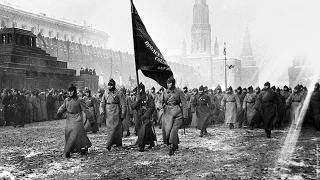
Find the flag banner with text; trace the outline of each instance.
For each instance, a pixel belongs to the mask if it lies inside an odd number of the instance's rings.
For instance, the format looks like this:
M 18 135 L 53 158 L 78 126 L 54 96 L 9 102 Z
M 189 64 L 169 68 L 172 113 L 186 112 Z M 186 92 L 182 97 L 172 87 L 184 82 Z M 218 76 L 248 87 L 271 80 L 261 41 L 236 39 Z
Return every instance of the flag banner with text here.
M 166 82 L 169 77 L 173 76 L 173 74 L 170 67 L 167 63 L 160 51 L 151 38 L 148 33 L 135 7 L 131 0 L 131 8 L 132 20 L 133 34 L 134 46 L 135 56 L 136 70 L 140 69 L 145 76 L 150 78 L 156 81 L 160 85 L 166 88 L 167 87 Z

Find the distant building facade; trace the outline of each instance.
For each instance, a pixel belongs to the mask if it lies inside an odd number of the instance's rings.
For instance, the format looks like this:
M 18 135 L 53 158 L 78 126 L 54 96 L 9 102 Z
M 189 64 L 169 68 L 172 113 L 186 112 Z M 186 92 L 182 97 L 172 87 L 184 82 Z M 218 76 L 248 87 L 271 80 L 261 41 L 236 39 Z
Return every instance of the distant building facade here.
M 216 37 L 214 45 L 214 52 L 211 51 L 211 26 L 209 23 L 209 8 L 205 0 L 196 0 L 193 9 L 193 22 L 191 30 L 191 54 L 186 54 L 186 44 L 184 39 L 182 46 L 182 56 L 180 62 L 182 63 L 191 65 L 194 69 L 194 76 L 197 76 L 199 80 L 194 82 L 194 86 L 207 85 L 211 88 L 215 87 L 219 85 L 224 88 L 225 86 L 225 79 L 227 79 L 227 86 L 237 87 L 242 86 L 246 87 L 252 85 L 256 86 L 259 82 L 259 69 L 256 65 L 256 61 L 254 60 L 251 48 L 248 29 L 246 31 L 243 49 L 240 59 L 232 57 L 226 57 L 219 53 L 219 47 L 218 38 Z
M 313 86 L 312 81 L 320 82 L 319 64 L 319 60 L 309 60 L 307 56 L 299 56 L 295 58 L 294 58 L 292 62 L 292 67 L 291 65 L 288 69 L 289 82 L 289 86 L 293 88 L 294 87 L 298 84 L 301 84 L 308 87 L 311 85 Z
M 85 45 L 101 48 L 108 49 L 108 40 L 110 36 L 105 32 L 94 29 L 87 25 L 85 21 L 81 24 L 74 22 L 70 22 L 66 20 L 62 19 L 53 18 L 48 16 L 44 13 L 39 14 L 23 10 L 10 4 L 0 4 L 0 28 L 6 27 L 9 28 L 18 28 L 31 31 L 32 33 L 36 35 L 40 33 L 43 37 L 55 38 L 58 40 L 68 41 Z

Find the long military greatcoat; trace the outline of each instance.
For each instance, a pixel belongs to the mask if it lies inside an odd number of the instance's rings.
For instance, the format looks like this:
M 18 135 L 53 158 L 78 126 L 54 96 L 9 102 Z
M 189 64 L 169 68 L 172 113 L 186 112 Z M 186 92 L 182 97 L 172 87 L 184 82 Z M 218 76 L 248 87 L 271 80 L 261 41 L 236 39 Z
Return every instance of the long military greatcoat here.
M 261 106 L 261 112 L 263 119 L 264 124 L 264 128 L 266 132 L 272 129 L 274 125 L 275 122 L 277 122 L 278 115 L 279 99 L 277 93 L 272 90 L 269 88 L 264 90 L 259 94 L 259 95 L 255 105 L 255 109 L 259 109 L 260 104 Z
M 122 120 L 123 120 L 125 116 L 126 106 L 124 94 L 120 91 L 117 90 L 113 91 L 106 91 L 103 96 L 100 105 L 100 113 L 104 113 L 106 117 L 107 137 L 107 144 L 108 146 L 117 145 L 122 145 Z
M 208 123 L 212 110 L 212 105 L 210 99 L 211 98 L 207 95 L 204 94 L 200 95 L 196 95 L 192 103 L 192 106 L 195 107 L 195 112 L 198 120 L 197 127 L 197 128 L 201 130 L 205 130 L 209 122 Z M 194 109 L 193 107 L 192 109 Z
M 315 90 L 317 91 L 314 91 L 311 97 L 310 104 L 310 110 L 311 116 L 314 121 L 315 125 L 320 126 L 320 92 L 319 90 Z
M 76 98 L 66 98 L 63 103 L 58 110 L 58 113 L 66 113 L 65 139 L 65 145 L 64 152 L 81 152 L 82 147 L 83 148 L 88 148 L 92 146 L 91 142 L 90 141 L 87 136 L 86 132 L 84 128 L 82 116 L 82 111 L 86 114 L 88 118 L 89 118 L 93 117 L 89 110 L 84 101 L 78 97 L 74 97 Z
M 256 100 L 258 96 L 254 93 L 248 93 L 245 97 L 243 101 L 243 108 L 245 112 L 245 115 L 247 123 L 250 125 L 252 121 L 252 119 L 254 116 L 256 112 L 256 109 L 254 107 Z
M 232 123 L 233 124 L 237 122 L 237 118 L 238 114 L 237 113 L 237 109 L 241 107 L 240 102 L 240 101 L 237 95 L 233 94 L 226 94 L 221 101 L 221 106 L 225 108 L 225 123 L 228 124 Z
M 287 105 L 290 106 L 290 121 L 295 124 L 297 125 L 298 122 L 297 122 L 302 108 L 305 96 L 301 93 L 292 93 L 288 98 L 286 102 Z
M 92 131 L 94 133 L 95 133 L 99 130 L 97 118 L 97 113 L 96 113 L 99 108 L 99 107 L 96 102 L 96 99 L 93 97 L 83 97 L 84 101 L 88 107 L 90 112 L 92 115 L 92 121 L 84 114 L 84 127 L 87 132 Z M 92 127 L 91 123 L 94 122 L 94 124 Z
M 168 145 L 172 144 L 177 145 L 179 142 L 178 134 L 178 130 L 180 127 L 182 123 L 182 117 L 187 119 L 187 102 L 184 94 L 182 90 L 176 88 L 173 90 L 167 90 L 163 92 L 163 98 L 164 108 L 162 117 L 162 128 L 163 140 L 164 144 Z M 180 106 L 181 103 L 181 108 Z
M 136 145 L 146 145 L 151 144 L 156 140 L 152 128 L 152 118 L 155 108 L 155 104 L 154 100 L 152 96 L 147 94 L 142 94 L 141 97 L 141 104 L 136 101 L 131 104 L 131 108 L 137 110 L 138 116 L 138 117 L 142 123 L 142 124 L 138 132 L 137 131 L 138 138 L 136 142 Z

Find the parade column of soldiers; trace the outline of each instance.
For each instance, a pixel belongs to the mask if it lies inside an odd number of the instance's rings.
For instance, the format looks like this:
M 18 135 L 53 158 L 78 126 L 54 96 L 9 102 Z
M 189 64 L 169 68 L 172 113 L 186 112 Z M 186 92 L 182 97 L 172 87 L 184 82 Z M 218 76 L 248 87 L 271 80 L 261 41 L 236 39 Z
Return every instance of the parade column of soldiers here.
M 1 97 L 0 125 L 11 125 L 15 127 L 24 127 L 28 123 L 62 118 L 66 118 L 65 139 L 65 155 L 68 159 L 74 151 L 83 155 L 87 154 L 88 148 L 92 145 L 86 133 L 98 133 L 99 127 L 106 126 L 107 132 L 106 148 L 110 151 L 113 145 L 117 147 L 122 146 L 123 132 L 126 137 L 130 136 L 130 126 L 134 124 L 134 131 L 138 137 L 136 143 L 140 152 L 144 152 L 146 144 L 151 150 L 157 140 L 153 125 L 157 125 L 162 131 L 163 141 L 165 145 L 169 146 L 169 155 L 173 155 L 178 148 L 179 140 L 178 130 L 183 127 L 184 129 L 190 125 L 200 130 L 200 138 L 207 134 L 207 127 L 211 124 L 228 124 L 230 129 L 239 128 L 258 128 L 262 126 L 268 138 L 271 138 L 271 131 L 291 124 L 295 127 L 300 124 L 299 120 L 301 111 L 307 95 L 307 88 L 297 84 L 293 91 L 285 85 L 282 89 L 271 86 L 269 82 L 265 83 L 263 89 L 250 87 L 246 88 L 237 87 L 235 94 L 231 85 L 224 93 L 219 85 L 213 90 L 203 86 L 189 90 L 185 86 L 182 91 L 176 86 L 174 77 L 170 77 L 167 81 L 167 89 L 161 88 L 156 92 L 153 86 L 149 92 L 142 83 L 132 90 L 122 88 L 117 90 L 115 81 L 110 79 L 107 90 L 100 89 L 94 97 L 88 88 L 78 90 L 72 85 L 67 91 L 50 89 L 46 91 L 36 90 L 31 91 L 14 89 L 3 89 Z M 315 126 L 316 130 L 320 130 L 320 86 L 318 82 L 314 87 L 308 109 L 302 123 L 311 123 Z

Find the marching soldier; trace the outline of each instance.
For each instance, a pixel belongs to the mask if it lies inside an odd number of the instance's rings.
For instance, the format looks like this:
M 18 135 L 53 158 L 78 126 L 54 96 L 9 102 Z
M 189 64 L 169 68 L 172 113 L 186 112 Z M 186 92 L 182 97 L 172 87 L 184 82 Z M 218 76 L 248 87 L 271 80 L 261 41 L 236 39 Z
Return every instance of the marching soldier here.
M 90 112 L 84 101 L 77 96 L 76 87 L 72 84 L 68 89 L 68 98 L 65 99 L 63 103 L 58 110 L 57 115 L 58 118 L 61 118 L 66 111 L 66 116 L 65 139 L 65 145 L 64 150 L 66 158 L 70 158 L 72 152 L 81 153 L 81 156 L 87 154 L 88 150 L 92 145 L 88 137 L 83 125 L 83 121 L 81 113 L 84 112 L 90 119 L 92 116 Z
M 86 131 L 88 132 L 97 133 L 97 131 L 99 131 L 98 123 L 97 120 L 97 116 L 96 116 L 98 109 L 99 111 L 99 106 L 97 106 L 96 100 L 91 94 L 91 90 L 87 89 L 86 91 L 85 89 L 85 95 L 83 99 L 87 106 L 88 106 L 90 113 L 91 111 L 93 121 L 91 121 L 90 123 L 89 118 L 86 117 L 84 120 L 84 126 Z
M 199 95 L 196 96 L 192 103 L 192 106 L 197 108 L 195 110 L 195 112 L 198 120 L 198 124 L 197 126 L 200 131 L 200 137 L 203 137 L 204 134 L 207 134 L 206 127 L 207 129 L 208 122 L 210 119 L 211 112 L 212 106 L 209 96 L 205 94 L 203 85 L 202 87 L 201 85 L 199 88 Z M 193 109 L 195 108 L 191 108 Z
M 290 95 L 291 93 L 289 92 L 289 88 L 286 86 L 284 86 L 282 94 L 282 104 L 284 105 L 282 118 L 283 124 L 288 124 L 290 120 L 290 107 L 289 109 L 287 105 L 286 107 L 286 101 Z
M 152 120 L 156 125 L 158 120 L 157 112 L 156 108 L 155 108 L 153 113 L 152 116 Z M 155 92 L 155 88 L 153 87 L 152 86 L 150 93 L 150 94 L 154 100 L 155 100 L 155 99 L 157 95 Z
M 234 128 L 234 125 L 237 121 L 238 113 L 237 109 L 242 108 L 240 102 L 239 97 L 233 93 L 233 90 L 231 86 L 226 90 L 226 94 L 221 101 L 221 109 L 224 109 L 225 111 L 225 123 L 228 124 L 229 124 L 229 128 L 232 129 Z
M 258 97 L 253 90 L 253 88 L 251 85 L 248 89 L 249 92 L 246 95 L 243 102 L 243 108 L 245 113 L 245 117 L 246 121 L 250 127 L 251 130 L 253 130 L 253 123 L 252 121 L 254 114 L 255 116 L 256 110 L 254 107 L 257 97 Z
M 156 139 L 155 135 L 153 131 L 152 116 L 155 109 L 155 105 L 153 97 L 145 92 L 145 87 L 141 82 L 138 87 L 140 92 L 140 93 L 137 97 L 137 101 L 133 102 L 131 105 L 132 109 L 136 110 L 138 114 L 138 118 L 141 120 L 142 124 L 138 132 L 138 138 L 135 144 L 139 146 L 139 151 L 142 152 L 144 151 L 145 145 L 149 145 L 148 149 L 150 149 L 155 146 L 154 141 L 156 141 Z
M 102 100 L 100 104 L 100 114 L 101 114 L 106 116 L 107 138 L 107 150 L 110 151 L 113 144 L 117 145 L 115 146 L 117 147 L 122 146 L 122 122 L 125 116 L 126 107 L 125 98 L 123 93 L 116 89 L 116 82 L 112 79 L 110 79 L 108 83 L 108 91 L 105 92 L 102 98 Z
M 291 124 L 292 122 L 294 126 L 298 125 L 298 120 L 303 104 L 305 96 L 302 94 L 301 89 L 299 86 L 296 86 L 293 91 L 293 92 L 288 98 L 286 101 L 287 106 L 291 107 L 290 108 L 290 118 Z
M 258 97 L 257 102 L 255 105 L 255 109 L 258 110 L 261 104 L 261 111 L 263 119 L 264 127 L 264 129 L 267 135 L 267 139 L 271 137 L 271 131 L 273 128 L 274 123 L 277 121 L 278 114 L 279 100 L 276 92 L 273 91 L 270 87 L 270 83 L 268 82 L 267 81 L 264 85 L 264 90 L 260 93 Z
M 169 155 L 173 155 L 174 153 L 178 148 L 179 140 L 178 135 L 178 131 L 183 121 L 182 118 L 186 119 L 187 117 L 187 102 L 182 90 L 176 88 L 175 84 L 175 80 L 173 77 L 169 77 L 167 81 L 167 88 L 168 89 L 163 92 L 163 105 L 164 107 L 162 119 L 162 125 L 163 141 L 165 145 L 170 146 L 170 148 Z M 180 106 L 181 103 L 181 108 Z
M 316 130 L 319 131 L 320 131 L 320 84 L 318 83 L 316 83 L 314 89 L 314 91 L 311 97 L 310 106 L 309 105 L 310 109 L 311 118 L 313 119 L 315 126 Z
M 24 127 L 24 123 L 23 121 L 25 117 L 25 107 L 23 103 L 23 97 L 19 94 L 17 89 L 12 89 L 12 103 L 13 115 L 14 113 L 12 125 L 14 127 L 18 126 L 19 127 Z
M 243 106 L 243 102 L 246 95 L 245 92 L 244 94 L 240 85 L 237 89 L 237 95 L 240 101 L 240 108 L 237 109 L 237 120 L 239 124 L 239 128 L 241 128 L 245 120 L 245 113 L 243 109 L 241 107 Z
M 133 111 L 131 107 L 132 102 L 133 103 L 130 95 L 130 91 L 128 88 L 126 91 L 126 95 L 125 99 L 126 107 L 127 108 L 126 111 L 125 119 L 123 121 L 123 132 L 127 131 L 126 132 L 126 133 L 125 137 L 129 137 L 130 135 L 130 131 L 131 119 L 133 116 Z

